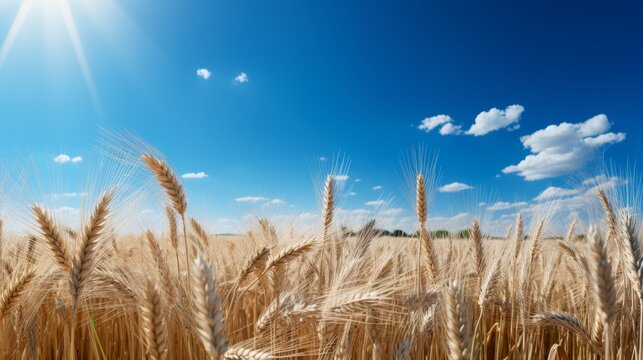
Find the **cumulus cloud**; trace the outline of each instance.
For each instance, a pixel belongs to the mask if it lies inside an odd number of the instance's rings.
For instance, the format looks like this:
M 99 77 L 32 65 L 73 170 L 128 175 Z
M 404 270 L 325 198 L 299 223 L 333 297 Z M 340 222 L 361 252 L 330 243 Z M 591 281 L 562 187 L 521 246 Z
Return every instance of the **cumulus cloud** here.
M 381 206 L 385 204 L 385 201 L 383 200 L 376 200 L 372 201 L 369 201 L 365 203 L 365 205 L 370 206 L 375 206 L 373 207 L 380 206 Z
M 347 175 L 333 175 L 333 179 L 336 181 L 340 181 L 339 182 L 348 180 L 349 176 Z
M 428 132 L 439 126 L 452 122 L 454 120 L 448 115 L 442 114 L 434 116 L 425 118 L 418 127 L 418 129 Z
M 458 182 L 454 182 L 449 184 L 442 186 L 438 188 L 439 192 L 447 193 L 450 192 L 457 192 L 465 190 L 472 189 L 473 187 L 467 184 L 462 183 Z
M 198 172 L 194 173 L 195 172 L 187 173 L 186 173 L 180 176 L 183 178 L 186 179 L 200 179 L 207 178 L 208 176 L 206 173 L 201 171 L 202 172 Z
M 606 115 L 600 114 L 584 122 L 578 123 L 568 123 L 564 122 L 558 125 L 550 125 L 545 128 L 520 138 L 524 147 L 532 152 L 516 165 L 507 166 L 502 173 L 517 173 L 526 180 L 531 181 L 560 176 L 572 171 L 577 170 L 594 158 L 595 150 L 605 145 L 621 142 L 625 139 L 626 134 L 621 132 L 617 133 L 607 132 L 612 127 Z
M 488 207 L 487 209 L 491 211 L 499 211 L 517 208 L 524 207 L 528 205 L 528 203 L 526 202 L 507 202 L 499 201 Z
M 236 202 L 243 203 L 255 203 L 267 201 L 269 200 L 268 198 L 260 196 L 243 196 L 245 197 L 240 197 L 235 199 Z
M 442 114 L 423 119 L 421 123 L 418 127 L 418 129 L 429 132 L 438 127 L 440 127 L 439 132 L 442 135 L 458 135 L 462 133 L 462 125 L 453 125 L 453 119 L 448 115 Z
M 207 69 L 205 68 L 201 68 L 196 71 L 197 76 L 198 76 L 206 80 L 211 76 L 211 72 Z
M 373 187 L 372 186 L 372 190 L 376 190 L 374 191 L 381 190 L 383 187 L 381 185 L 377 185 Z
M 285 201 L 281 199 L 276 198 L 271 200 L 270 200 L 269 204 L 274 205 L 286 204 L 286 201 Z
M 62 153 L 53 158 L 54 162 L 61 164 L 70 163 L 77 163 L 82 162 L 83 158 L 79 156 L 72 157 L 66 154 Z
M 234 81 L 237 83 L 245 83 L 249 81 L 249 79 L 246 73 L 242 72 L 239 75 L 234 78 Z
M 442 135 L 457 135 L 462 134 L 462 126 L 460 125 L 455 125 L 452 123 L 446 123 L 440 128 L 439 133 Z
M 540 201 L 548 199 L 553 199 L 560 198 L 577 194 L 577 191 L 572 189 L 566 189 L 558 187 L 550 186 L 543 191 L 537 196 L 533 200 Z
M 469 214 L 465 213 L 460 213 L 453 216 L 441 216 L 429 217 L 427 220 L 427 225 L 430 229 L 441 230 L 456 231 L 467 228 L 470 224 L 470 218 Z
M 510 105 L 504 111 L 496 108 L 492 108 L 488 111 L 484 111 L 478 114 L 475 119 L 475 123 L 466 132 L 466 134 L 477 136 L 485 135 L 490 132 L 495 131 L 510 126 L 509 130 L 516 130 L 519 126 L 518 122 L 524 110 L 524 107 L 520 105 Z

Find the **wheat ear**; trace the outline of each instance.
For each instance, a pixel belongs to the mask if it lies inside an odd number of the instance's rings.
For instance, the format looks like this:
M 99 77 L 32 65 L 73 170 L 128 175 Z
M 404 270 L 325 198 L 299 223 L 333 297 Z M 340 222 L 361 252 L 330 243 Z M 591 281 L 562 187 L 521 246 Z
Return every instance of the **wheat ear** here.
M 194 314 L 197 325 L 199 338 L 203 344 L 206 351 L 211 358 L 218 359 L 227 349 L 227 339 L 225 334 L 224 315 L 221 309 L 221 302 L 216 292 L 216 287 L 211 266 L 204 260 L 203 256 L 199 255 L 194 262 L 193 282 Z
M 26 288 L 29 283 L 34 279 L 35 275 L 35 270 L 27 270 L 14 277 L 6 288 L 3 292 L 0 298 L 0 317 L 3 318 L 8 314 Z
M 191 277 L 190 254 L 190 250 L 188 245 L 186 221 L 187 199 L 182 185 L 175 173 L 171 169 L 164 161 L 160 160 L 149 154 L 144 154 L 142 158 L 149 170 L 154 174 L 156 179 L 164 190 L 174 210 L 181 216 L 185 249 L 188 289 L 190 286 Z
M 147 347 L 147 354 L 151 359 L 158 360 L 162 360 L 167 357 L 168 343 L 168 339 L 165 320 L 165 315 L 158 289 L 152 280 L 148 279 L 142 306 L 141 309 L 141 314 L 143 325 L 143 330 Z
M 55 258 L 56 262 L 63 271 L 70 271 L 71 268 L 70 263 L 70 259 L 63 238 L 57 225 L 53 219 L 46 210 L 37 205 L 33 205 L 32 211 L 37 220 L 40 231 Z
M 461 360 L 467 357 L 466 327 L 463 316 L 463 305 L 461 301 L 461 296 L 460 289 L 456 281 L 452 281 L 447 287 L 445 293 L 444 300 L 446 316 L 446 334 L 448 349 L 448 357 L 452 360 Z
M 597 354 L 600 354 L 599 345 L 593 340 L 591 335 L 585 326 L 576 316 L 566 312 L 545 312 L 536 315 L 533 318 L 534 323 L 539 326 L 555 326 L 563 328 L 577 335 L 590 345 Z
M 482 240 L 482 236 L 479 221 L 475 219 L 470 229 L 470 235 L 469 240 L 470 244 L 470 248 L 472 259 L 475 269 L 476 275 L 480 278 L 482 278 L 485 267 L 485 263 Z
M 175 253 L 177 266 L 177 275 L 181 274 L 180 273 L 180 266 L 178 244 L 178 231 L 175 212 L 171 206 L 165 206 L 165 212 L 169 230 L 169 235 L 170 241 Z
M 113 192 L 108 190 L 99 200 L 91 215 L 88 223 L 83 231 L 83 238 L 71 268 L 71 284 L 70 288 L 74 306 L 74 313 L 80 296 L 80 295 L 93 268 L 99 252 L 99 240 L 101 239 L 108 216 L 109 210 L 109 206 L 113 196 Z

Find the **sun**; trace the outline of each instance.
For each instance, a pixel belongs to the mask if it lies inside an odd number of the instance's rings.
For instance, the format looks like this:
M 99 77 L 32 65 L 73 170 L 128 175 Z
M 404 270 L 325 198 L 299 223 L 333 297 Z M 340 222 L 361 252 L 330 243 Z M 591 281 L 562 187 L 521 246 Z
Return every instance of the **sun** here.
M 11 50 L 26 22 L 30 17 L 34 10 L 38 10 L 49 16 L 57 16 L 62 19 L 68 36 L 71 43 L 82 74 L 95 106 L 98 107 L 98 100 L 91 72 L 73 15 L 69 0 L 23 0 L 16 14 L 13 19 L 12 23 L 0 46 L 0 71 L 2 68 L 3 64 L 10 54 Z

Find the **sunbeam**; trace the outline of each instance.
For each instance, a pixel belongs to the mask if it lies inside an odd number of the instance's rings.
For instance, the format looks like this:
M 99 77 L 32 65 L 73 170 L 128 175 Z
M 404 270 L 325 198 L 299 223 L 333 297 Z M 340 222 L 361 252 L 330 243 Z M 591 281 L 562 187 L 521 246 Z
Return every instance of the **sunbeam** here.
M 10 51 L 16 39 L 30 12 L 34 2 L 34 0 L 25 0 L 21 5 L 15 17 L 8 33 L 4 40 L 1 48 L 0 49 L 0 66 L 2 66 Z
M 77 28 L 70 9 L 69 4 L 66 0 L 59 1 L 59 7 L 76 56 L 80 66 L 80 68 L 84 78 L 93 103 L 96 109 L 100 113 L 102 113 L 92 76 L 78 33 Z

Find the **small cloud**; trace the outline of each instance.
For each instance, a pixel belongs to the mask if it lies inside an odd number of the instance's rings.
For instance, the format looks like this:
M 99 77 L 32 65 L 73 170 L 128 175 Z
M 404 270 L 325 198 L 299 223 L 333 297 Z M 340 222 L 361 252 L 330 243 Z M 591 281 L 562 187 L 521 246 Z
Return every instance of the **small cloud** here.
M 53 158 L 54 162 L 61 164 L 67 163 L 71 161 L 71 157 L 69 155 L 65 154 L 59 154 L 54 159 Z
M 403 211 L 403 209 L 399 208 L 393 208 L 384 211 L 379 215 L 386 216 L 396 216 L 402 213 Z
M 362 179 L 358 178 L 354 180 L 355 183 L 360 182 L 362 182 Z
M 500 174 L 496 174 L 495 177 L 495 178 L 499 178 L 502 176 Z
M 87 192 L 83 192 L 79 193 L 75 192 L 67 192 L 65 193 L 57 193 L 51 194 L 51 196 L 53 199 L 64 198 L 68 198 L 83 197 L 87 195 Z
M 462 183 L 458 182 L 454 182 L 443 186 L 439 188 L 439 192 L 457 192 L 465 190 L 472 189 L 473 187 L 469 185 Z
M 355 196 L 358 194 L 355 192 L 350 192 L 349 191 L 348 196 Z
M 249 79 L 246 73 L 242 72 L 239 75 L 234 78 L 234 81 L 237 83 L 245 83 L 249 81 Z
M 569 189 L 565 189 L 557 187 L 550 186 L 533 199 L 537 201 L 556 198 L 560 198 L 564 197 L 578 194 L 576 190 Z
M 425 118 L 418 127 L 418 129 L 429 132 L 438 127 L 440 127 L 439 133 L 444 136 L 445 135 L 458 135 L 462 133 L 462 125 L 453 125 L 453 119 L 448 115 L 443 114 Z
M 483 111 L 476 116 L 475 122 L 466 133 L 467 135 L 481 136 L 506 127 L 510 127 L 510 130 L 516 130 L 519 126 L 518 121 L 519 121 L 524 110 L 523 106 L 517 104 L 508 106 L 504 111 L 496 108 L 492 108 L 488 111 Z
M 371 206 L 375 207 L 384 205 L 385 203 L 385 201 L 383 200 L 376 200 L 372 201 L 369 201 L 365 203 L 367 206 Z
M 79 210 L 75 208 L 66 206 L 62 206 L 64 207 L 60 207 L 53 210 L 55 214 L 71 215 L 75 215 L 79 214 Z
M 339 182 L 348 180 L 349 176 L 347 175 L 333 175 L 333 178 L 334 180 Z
M 434 116 L 425 118 L 418 127 L 418 129 L 428 132 L 439 126 L 452 122 L 453 120 L 449 115 L 441 114 Z
M 499 211 L 517 208 L 526 206 L 529 204 L 526 202 L 514 202 L 514 203 L 499 201 L 488 207 L 488 210 L 493 211 Z
M 196 71 L 196 73 L 197 75 L 205 80 L 209 79 L 210 75 L 211 77 L 211 73 L 208 69 L 204 68 L 201 68 Z
M 373 187 L 372 186 L 372 190 L 376 190 L 374 191 L 381 190 L 383 187 L 381 185 L 377 185 Z
M 319 161 L 324 162 L 326 162 L 328 159 L 327 158 L 322 156 L 322 157 L 319 158 Z
M 440 128 L 439 133 L 442 135 L 459 135 L 463 133 L 461 125 L 455 125 L 451 123 L 446 123 L 448 124 L 445 124 Z
M 54 162 L 59 163 L 57 164 L 74 163 L 78 163 L 82 161 L 82 157 L 78 156 L 72 157 L 66 154 L 62 153 L 53 158 Z
M 243 203 L 255 203 L 267 201 L 270 199 L 264 197 L 258 196 L 246 196 L 244 197 L 240 197 L 235 199 L 236 202 Z
M 190 173 L 186 173 L 180 176 L 184 179 L 203 179 L 208 177 L 208 175 L 204 172 L 199 172 L 195 173 L 194 172 Z
M 269 204 L 276 205 L 282 204 L 286 204 L 286 201 L 285 201 L 281 199 L 276 198 L 271 200 L 270 200 Z

